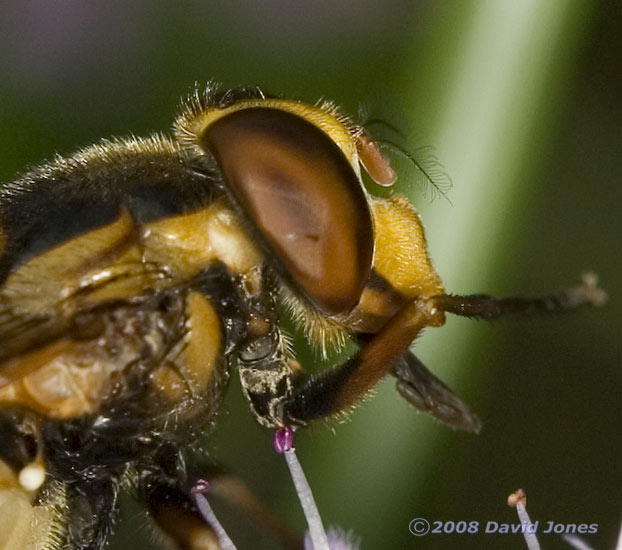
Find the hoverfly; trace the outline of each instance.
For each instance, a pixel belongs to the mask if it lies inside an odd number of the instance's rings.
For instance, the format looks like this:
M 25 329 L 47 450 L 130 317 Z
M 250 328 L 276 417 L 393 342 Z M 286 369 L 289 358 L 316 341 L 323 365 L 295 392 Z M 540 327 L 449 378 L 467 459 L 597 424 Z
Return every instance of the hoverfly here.
M 157 526 L 180 548 L 201 549 L 201 533 L 208 532 L 188 495 L 191 484 L 186 452 L 211 426 L 231 374 L 236 370 L 250 408 L 259 423 L 269 428 L 306 425 L 316 420 L 347 414 L 386 375 L 395 376 L 399 393 L 416 407 L 457 428 L 478 431 L 479 419 L 408 350 L 423 328 L 442 325 L 446 313 L 489 319 L 512 313 L 560 312 L 604 300 L 593 279 L 558 295 L 531 299 L 448 295 L 428 258 L 421 220 L 404 197 L 375 198 L 362 186 L 361 167 L 378 183 L 388 185 L 395 179 L 391 168 L 367 133 L 327 102 L 315 105 L 267 96 L 255 88 L 221 91 L 213 86 L 189 99 L 176 121 L 174 139 L 161 136 L 105 141 L 32 170 L 0 188 L 0 431 L 3 443 L 0 453 L 0 505 L 10 528 L 0 548 L 100 549 L 105 545 L 115 520 L 119 490 L 131 486 L 146 505 Z M 353 342 L 359 351 L 343 363 L 310 377 L 297 359 L 277 313 L 286 309 L 310 342 L 322 348 Z

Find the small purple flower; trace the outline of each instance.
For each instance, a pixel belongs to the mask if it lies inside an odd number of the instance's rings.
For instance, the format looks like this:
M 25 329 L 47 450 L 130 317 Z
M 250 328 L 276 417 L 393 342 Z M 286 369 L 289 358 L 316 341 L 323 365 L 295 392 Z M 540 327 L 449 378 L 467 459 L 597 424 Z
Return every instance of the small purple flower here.
M 290 426 L 286 426 L 277 430 L 274 434 L 273 441 L 273 445 L 275 450 L 278 454 L 282 454 L 287 451 L 291 449 L 293 445 L 293 441 L 294 431 Z

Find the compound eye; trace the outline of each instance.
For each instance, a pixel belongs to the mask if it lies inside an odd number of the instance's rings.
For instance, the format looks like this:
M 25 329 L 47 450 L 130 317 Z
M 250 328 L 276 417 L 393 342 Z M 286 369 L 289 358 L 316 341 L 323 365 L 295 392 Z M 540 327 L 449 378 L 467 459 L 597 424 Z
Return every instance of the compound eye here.
M 278 258 L 285 274 L 298 286 L 317 307 L 330 314 L 349 312 L 358 302 L 370 270 L 373 251 L 373 233 L 371 216 L 364 191 L 358 178 L 343 152 L 327 134 L 306 120 L 289 112 L 274 108 L 254 107 L 232 112 L 218 119 L 206 128 L 201 137 L 201 145 L 213 154 L 219 163 L 233 197 L 258 230 L 260 237 Z

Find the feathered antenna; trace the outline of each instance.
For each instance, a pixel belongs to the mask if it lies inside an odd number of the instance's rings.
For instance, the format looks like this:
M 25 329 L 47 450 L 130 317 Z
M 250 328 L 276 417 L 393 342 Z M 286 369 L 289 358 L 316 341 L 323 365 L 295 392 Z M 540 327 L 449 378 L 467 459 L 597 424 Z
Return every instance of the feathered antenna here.
M 449 176 L 442 165 L 435 156 L 431 146 L 423 146 L 416 149 L 416 155 L 411 153 L 398 143 L 389 139 L 380 138 L 376 138 L 378 145 L 382 148 L 388 149 L 406 159 L 416 170 L 423 180 L 423 186 L 425 190 L 431 189 L 431 200 L 438 196 L 442 196 L 451 204 L 448 194 L 453 185 Z M 368 118 L 361 125 L 366 128 L 376 125 L 382 126 L 395 134 L 400 138 L 405 139 L 404 135 L 397 127 L 385 120 L 376 118 Z

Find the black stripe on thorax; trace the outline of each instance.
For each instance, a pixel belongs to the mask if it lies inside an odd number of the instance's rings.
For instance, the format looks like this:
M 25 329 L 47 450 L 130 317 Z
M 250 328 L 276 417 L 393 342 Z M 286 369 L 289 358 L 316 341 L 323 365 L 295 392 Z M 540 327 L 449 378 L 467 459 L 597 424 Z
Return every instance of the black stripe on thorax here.
M 42 166 L 13 183 L 0 188 L 0 217 L 6 240 L 4 252 L 0 260 L 0 283 L 12 272 L 31 258 L 84 233 L 102 227 L 115 221 L 126 207 L 136 224 L 140 224 L 199 210 L 212 202 L 214 190 L 214 176 L 196 171 L 182 155 L 173 151 L 151 152 L 130 151 L 112 158 L 100 158 L 94 155 L 85 161 L 71 158 L 51 166 Z

